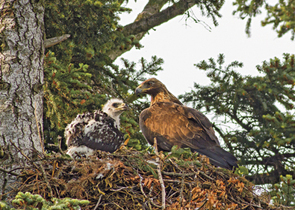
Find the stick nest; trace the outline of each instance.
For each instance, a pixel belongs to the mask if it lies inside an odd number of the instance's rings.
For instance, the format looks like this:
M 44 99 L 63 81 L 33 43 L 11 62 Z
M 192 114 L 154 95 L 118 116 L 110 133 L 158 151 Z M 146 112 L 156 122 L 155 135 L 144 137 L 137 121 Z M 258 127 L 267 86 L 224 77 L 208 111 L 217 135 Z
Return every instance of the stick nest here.
M 289 209 L 286 207 L 276 207 L 269 204 L 270 196 L 267 195 L 259 196 L 254 193 L 254 185 L 244 178 L 237 175 L 230 171 L 210 165 L 207 158 L 191 155 L 188 157 L 184 155 L 163 155 L 161 152 L 158 156 L 147 152 L 139 152 L 124 147 L 112 154 L 103 152 L 98 152 L 89 158 L 83 158 L 76 160 L 58 154 L 52 155 L 37 161 L 32 161 L 32 167 L 22 171 L 21 178 L 21 186 L 14 191 L 30 192 L 33 194 L 39 194 L 48 200 L 53 197 L 62 198 L 68 197 L 80 199 L 86 199 L 90 201 L 89 205 L 82 209 L 128 209 L 132 210 L 141 209 L 227 209 Z M 161 200 L 164 194 L 165 200 Z M 160 167 L 161 170 L 156 170 Z

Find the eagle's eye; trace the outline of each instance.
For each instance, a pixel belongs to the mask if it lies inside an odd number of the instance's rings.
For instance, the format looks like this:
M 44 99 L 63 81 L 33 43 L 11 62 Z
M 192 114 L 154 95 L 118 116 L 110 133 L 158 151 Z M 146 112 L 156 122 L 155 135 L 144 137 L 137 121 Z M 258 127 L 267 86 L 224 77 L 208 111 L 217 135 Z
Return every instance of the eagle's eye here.
M 113 103 L 112 106 L 116 108 L 119 106 L 119 103 Z
M 151 86 L 155 83 L 153 81 L 149 81 L 147 84 L 149 86 Z

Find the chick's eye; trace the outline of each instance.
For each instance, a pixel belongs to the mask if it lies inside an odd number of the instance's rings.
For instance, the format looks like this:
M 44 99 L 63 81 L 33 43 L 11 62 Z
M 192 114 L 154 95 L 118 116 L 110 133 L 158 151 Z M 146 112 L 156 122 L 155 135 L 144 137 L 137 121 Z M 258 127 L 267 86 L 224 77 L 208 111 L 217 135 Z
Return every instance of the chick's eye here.
M 112 106 L 116 108 L 120 105 L 117 103 L 113 103 Z

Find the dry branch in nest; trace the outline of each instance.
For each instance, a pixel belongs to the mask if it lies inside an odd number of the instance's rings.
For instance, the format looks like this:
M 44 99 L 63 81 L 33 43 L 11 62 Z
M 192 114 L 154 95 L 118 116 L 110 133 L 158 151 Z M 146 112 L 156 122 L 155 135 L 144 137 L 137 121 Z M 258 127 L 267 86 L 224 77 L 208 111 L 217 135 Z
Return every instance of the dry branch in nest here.
M 172 155 L 164 155 L 161 153 L 157 155 L 127 149 L 123 147 L 117 152 L 112 154 L 103 152 L 98 152 L 92 157 L 87 159 L 83 158 L 77 160 L 73 160 L 59 154 L 37 161 L 30 169 L 23 170 L 21 176 L 21 186 L 14 191 L 30 192 L 33 194 L 39 194 L 48 200 L 52 197 L 63 198 L 67 197 L 90 200 L 90 204 L 83 209 L 159 209 L 164 208 L 168 210 L 173 209 L 251 209 L 289 209 L 286 207 L 276 207 L 269 205 L 269 198 L 265 197 L 260 197 L 254 193 L 254 186 L 244 178 L 234 174 L 230 171 L 212 166 L 209 162 L 207 158 L 200 158 L 195 155 L 187 157 L 176 157 Z M 162 178 L 159 179 L 159 168 Z M 156 167 L 159 163 L 162 167 Z M 164 185 L 165 193 L 162 192 Z M 162 196 L 165 195 L 164 202 Z

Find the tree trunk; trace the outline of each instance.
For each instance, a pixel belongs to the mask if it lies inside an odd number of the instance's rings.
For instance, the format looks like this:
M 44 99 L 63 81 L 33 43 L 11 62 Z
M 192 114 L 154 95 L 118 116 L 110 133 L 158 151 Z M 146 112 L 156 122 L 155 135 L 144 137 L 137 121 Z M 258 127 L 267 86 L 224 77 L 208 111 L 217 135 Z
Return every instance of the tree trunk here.
M 16 177 L 9 173 L 12 169 L 14 174 L 19 171 L 13 169 L 25 166 L 27 160 L 25 156 L 29 158 L 34 157 L 38 154 L 33 151 L 42 152 L 43 148 L 42 134 L 43 130 L 43 92 L 42 88 L 43 80 L 44 32 L 44 2 L 36 0 L 0 0 L 0 8 L 1 12 L 0 23 L 0 34 L 1 42 L 0 63 L 1 67 L 0 78 L 0 146 L 4 152 L 0 157 L 0 186 L 1 194 L 0 199 L 16 181 Z

